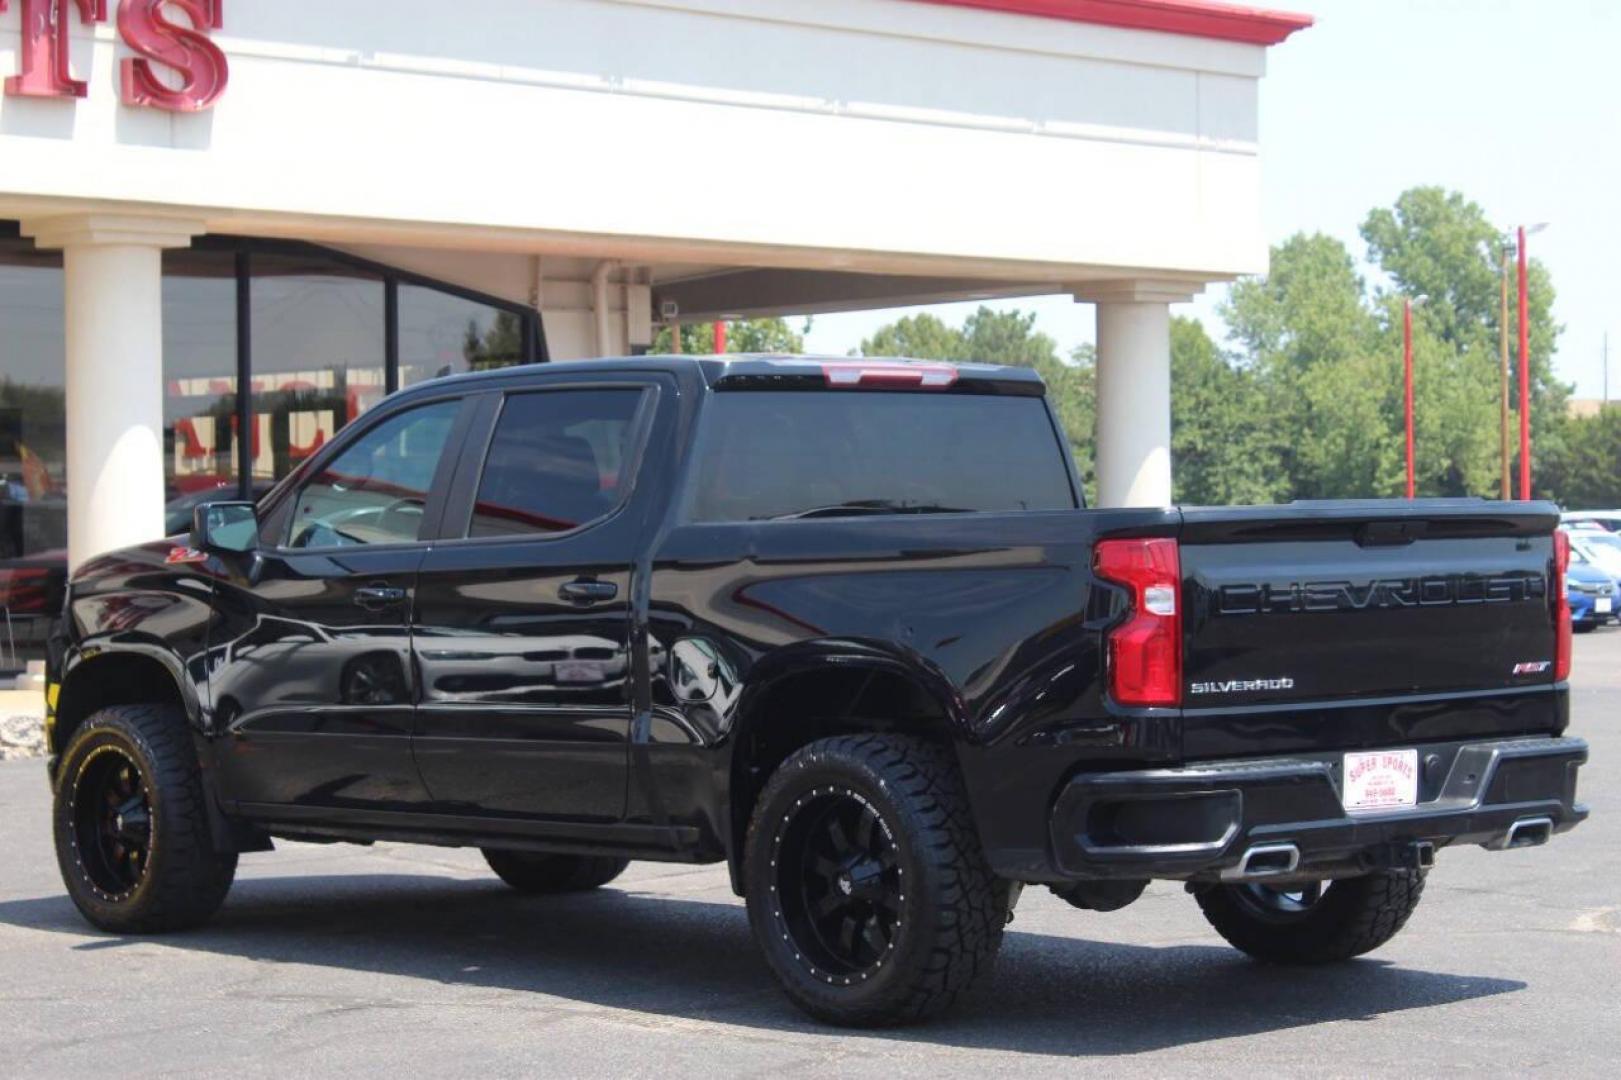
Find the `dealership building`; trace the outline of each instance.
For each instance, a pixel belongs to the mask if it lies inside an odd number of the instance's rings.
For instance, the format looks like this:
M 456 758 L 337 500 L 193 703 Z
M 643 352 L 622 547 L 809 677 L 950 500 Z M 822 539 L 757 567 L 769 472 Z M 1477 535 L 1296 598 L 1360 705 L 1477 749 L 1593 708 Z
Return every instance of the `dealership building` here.
M 392 390 L 454 371 L 646 351 L 665 322 L 842 311 L 944 301 L 1062 293 L 1097 307 L 1100 501 L 1109 505 L 1163 505 L 1170 500 L 1169 305 L 1236 276 L 1265 271 L 1256 104 L 1267 52 L 1310 19 L 1196 0 L 342 0 L 0 0 L 0 577 L 11 652 L 50 575 L 108 549 L 158 536 L 187 496 L 250 494 L 277 480 Z

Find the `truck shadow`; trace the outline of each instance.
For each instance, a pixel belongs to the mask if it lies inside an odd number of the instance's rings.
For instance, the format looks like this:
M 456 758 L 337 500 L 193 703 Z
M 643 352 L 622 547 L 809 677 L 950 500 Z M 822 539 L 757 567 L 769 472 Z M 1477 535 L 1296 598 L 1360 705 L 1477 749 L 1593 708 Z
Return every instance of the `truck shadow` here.
M 145 940 L 168 947 L 249 959 L 431 980 L 442 984 L 538 993 L 620 1009 L 787 1032 L 836 1034 L 807 1020 L 783 999 L 754 947 L 742 905 L 689 901 L 609 889 L 586 896 L 529 899 L 492 884 L 414 874 L 242 879 L 216 920 L 202 931 Z M 994 984 L 972 1005 L 930 1026 L 868 1033 L 862 1037 L 1067 1056 L 1117 1055 L 1377 1016 L 1519 991 L 1524 982 L 1402 969 L 1373 959 L 1304 973 L 1255 965 L 1226 947 L 1125 945 L 1010 930 Z M 82 937 L 90 932 L 64 895 L 0 902 L 0 923 Z M 130 940 L 107 936 L 65 946 L 80 951 L 116 951 Z

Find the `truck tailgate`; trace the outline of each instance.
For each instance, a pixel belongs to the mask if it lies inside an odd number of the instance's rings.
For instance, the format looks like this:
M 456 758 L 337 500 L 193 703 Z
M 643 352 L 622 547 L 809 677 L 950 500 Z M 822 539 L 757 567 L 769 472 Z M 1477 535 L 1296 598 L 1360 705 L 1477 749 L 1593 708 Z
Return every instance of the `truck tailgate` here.
M 1553 695 L 1556 630 L 1554 544 L 1557 510 L 1548 504 L 1431 500 L 1413 502 L 1301 503 L 1269 508 L 1187 509 L 1180 538 L 1184 602 L 1185 748 L 1190 756 L 1240 754 L 1545 730 L 1561 725 Z

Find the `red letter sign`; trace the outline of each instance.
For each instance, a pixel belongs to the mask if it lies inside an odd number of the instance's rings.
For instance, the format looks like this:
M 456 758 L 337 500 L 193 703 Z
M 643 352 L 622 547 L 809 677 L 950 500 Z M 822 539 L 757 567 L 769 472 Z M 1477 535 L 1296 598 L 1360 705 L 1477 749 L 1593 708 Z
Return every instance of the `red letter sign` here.
M 172 111 L 200 111 L 212 105 L 226 89 L 229 68 L 224 53 L 207 37 L 207 29 L 222 27 L 223 0 L 120 0 L 117 24 L 126 44 L 140 56 L 121 61 L 122 101 L 130 106 L 148 105 Z M 179 75 L 182 85 L 173 89 L 158 78 L 152 64 L 163 64 Z M 190 27 L 170 21 L 164 10 L 166 6 L 182 12 L 191 23 Z
M 87 83 L 72 79 L 70 71 L 70 38 L 67 22 L 69 0 L 21 0 L 20 12 L 22 31 L 19 74 L 5 79 L 4 88 L 7 95 L 39 97 L 84 97 L 87 93 Z M 71 0 L 84 22 L 106 21 L 106 0 Z M 5 0 L 0 0 L 0 11 L 6 10 Z

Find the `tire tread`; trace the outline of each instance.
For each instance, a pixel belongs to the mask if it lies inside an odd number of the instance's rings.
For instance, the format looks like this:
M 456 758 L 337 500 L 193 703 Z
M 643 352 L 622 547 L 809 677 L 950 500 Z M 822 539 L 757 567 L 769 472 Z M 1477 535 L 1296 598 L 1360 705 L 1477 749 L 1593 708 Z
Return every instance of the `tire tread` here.
M 1207 920 L 1228 943 L 1257 959 L 1275 964 L 1314 965 L 1348 960 L 1383 946 L 1404 928 L 1422 896 L 1427 875 L 1422 871 L 1390 870 L 1337 881 L 1326 891 L 1317 908 L 1292 925 L 1265 923 L 1246 910 L 1230 891 L 1236 886 L 1216 886 L 1199 893 L 1197 899 Z
M 117 932 L 141 934 L 161 933 L 197 927 L 219 909 L 233 883 L 238 855 L 215 850 L 201 774 L 184 716 L 173 706 L 161 704 L 110 705 L 96 712 L 75 732 L 64 755 L 56 808 L 58 857 L 72 899 L 90 921 L 101 928 Z M 71 879 L 78 869 L 70 864 L 70 845 L 62 834 L 64 809 L 60 800 L 67 798 L 78 745 L 108 730 L 138 744 L 154 769 L 147 782 L 157 801 L 152 864 L 148 870 L 149 877 L 128 908 L 84 896 Z
M 1006 920 L 1008 890 L 987 865 L 955 762 L 945 747 L 913 737 L 871 734 L 828 737 L 800 748 L 780 766 L 757 801 L 748 832 L 751 852 L 769 828 L 765 817 L 776 793 L 807 769 L 828 761 L 840 761 L 871 774 L 903 803 L 916 826 L 911 842 L 933 866 L 935 925 L 923 931 L 930 940 L 929 950 L 908 981 L 893 998 L 856 1008 L 836 1008 L 805 994 L 789 980 L 782 980 L 790 997 L 814 1017 L 850 1026 L 882 1026 L 917 1022 L 950 1010 L 990 973 L 1001 944 Z

